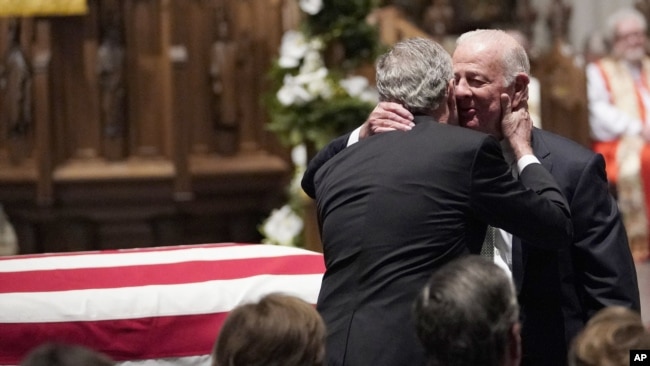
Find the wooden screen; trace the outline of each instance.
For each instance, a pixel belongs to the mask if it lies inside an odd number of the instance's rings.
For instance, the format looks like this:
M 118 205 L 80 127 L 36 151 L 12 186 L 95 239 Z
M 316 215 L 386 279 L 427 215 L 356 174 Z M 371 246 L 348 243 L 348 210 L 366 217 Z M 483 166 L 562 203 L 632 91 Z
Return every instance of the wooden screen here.
M 290 170 L 286 152 L 265 128 L 266 115 L 260 99 L 267 83 L 264 76 L 283 32 L 282 13 L 286 5 L 281 1 L 258 0 L 88 0 L 89 12 L 84 16 L 0 18 L 0 200 L 17 230 L 22 253 L 227 241 L 258 241 L 257 224 L 281 200 Z

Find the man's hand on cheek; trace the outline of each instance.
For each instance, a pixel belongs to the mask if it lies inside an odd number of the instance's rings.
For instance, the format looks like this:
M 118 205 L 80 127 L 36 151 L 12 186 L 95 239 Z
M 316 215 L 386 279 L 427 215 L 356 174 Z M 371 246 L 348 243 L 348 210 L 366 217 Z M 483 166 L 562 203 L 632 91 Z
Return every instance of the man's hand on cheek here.
M 532 154 L 532 148 L 530 143 L 531 139 L 532 123 L 528 111 L 524 108 L 520 108 L 516 110 L 512 110 L 511 101 L 507 94 L 501 94 L 501 103 L 503 114 L 501 126 L 503 136 L 511 147 L 517 158 L 527 154 Z

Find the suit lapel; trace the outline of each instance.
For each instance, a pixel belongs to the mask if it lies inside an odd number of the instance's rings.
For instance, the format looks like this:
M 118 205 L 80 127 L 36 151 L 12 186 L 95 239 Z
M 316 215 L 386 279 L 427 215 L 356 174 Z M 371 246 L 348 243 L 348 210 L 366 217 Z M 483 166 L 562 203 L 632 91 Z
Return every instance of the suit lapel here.
M 532 145 L 533 151 L 535 155 L 540 161 L 543 166 L 550 172 L 552 172 L 552 166 L 553 166 L 550 152 L 546 145 L 541 132 L 538 129 L 534 128 L 532 132 Z

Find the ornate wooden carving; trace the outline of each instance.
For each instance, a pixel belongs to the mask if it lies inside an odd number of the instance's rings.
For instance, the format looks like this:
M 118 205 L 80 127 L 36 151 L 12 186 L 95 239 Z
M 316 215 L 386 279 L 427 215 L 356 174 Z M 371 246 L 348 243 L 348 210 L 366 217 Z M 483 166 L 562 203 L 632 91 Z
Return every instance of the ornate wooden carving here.
M 86 16 L 0 19 L 0 63 L 5 81 L 0 91 L 0 198 L 17 231 L 22 253 L 225 241 L 259 241 L 257 226 L 265 215 L 280 202 L 290 173 L 284 152 L 264 126 L 266 115 L 259 98 L 265 87 L 264 76 L 285 27 L 281 13 L 288 8 L 283 1 L 241 0 L 89 0 Z M 27 149 L 19 150 L 10 141 L 20 135 Z M 23 110 L 10 121 L 8 111 L 19 111 Z M 16 36 L 14 24 L 20 25 L 20 36 Z
M 118 2 L 109 0 L 99 3 L 100 37 L 97 59 L 97 71 L 99 79 L 101 104 L 100 105 L 103 147 L 104 156 L 109 160 L 122 160 L 126 155 L 125 144 L 127 133 L 126 96 L 125 51 L 122 13 Z
M 33 60 L 32 65 L 34 76 L 33 87 L 35 132 L 35 149 L 37 162 L 35 179 L 36 183 L 36 192 L 35 203 L 40 206 L 50 206 L 54 200 L 54 188 L 53 171 L 54 167 L 51 120 L 50 77 L 51 53 L 51 24 L 44 19 L 37 19 L 34 27 Z
M 401 8 L 393 5 L 389 5 L 377 9 L 370 14 L 368 18 L 371 24 L 376 24 L 379 29 L 379 35 L 381 43 L 388 45 L 392 45 L 403 39 L 415 37 L 430 37 L 432 36 L 415 25 Z
M 32 96 L 31 92 L 32 74 L 28 59 L 21 41 L 22 23 L 19 19 L 10 19 L 7 28 L 7 50 L 3 58 L 0 73 L 0 86 L 2 91 L 3 123 L 4 133 L 8 148 L 9 158 L 13 165 L 17 165 L 24 161 L 30 154 L 29 135 L 33 129 L 32 118 Z
M 225 4 L 222 2 L 215 7 L 216 27 L 215 31 L 216 35 L 211 47 L 210 62 L 210 77 L 213 95 L 212 110 L 213 125 L 217 134 L 221 137 L 218 143 L 219 151 L 224 154 L 232 154 L 237 148 L 238 126 L 236 122 L 242 117 L 240 107 L 237 102 L 239 75 L 231 71 L 237 69 L 245 57 L 244 52 L 241 52 L 242 44 L 234 40 L 232 35 L 233 19 Z
M 572 7 L 559 0 L 555 0 L 552 5 L 552 10 L 547 18 L 547 22 L 554 40 L 552 50 L 540 58 L 537 75 L 540 81 L 541 89 L 541 111 L 544 129 L 551 131 L 569 138 L 587 147 L 591 147 L 591 141 L 589 136 L 588 111 L 586 88 L 586 78 L 584 70 L 576 64 L 574 56 L 567 45 L 566 40 L 569 19 L 571 15 Z
M 534 6 L 532 5 L 530 0 L 517 0 L 516 14 L 517 24 L 520 24 L 520 29 L 529 40 L 534 39 L 534 31 L 533 27 L 538 17 L 538 13 Z
M 573 8 L 571 5 L 566 3 L 562 0 L 553 0 L 553 1 L 550 7 L 551 10 L 546 18 L 546 22 L 553 40 L 561 40 L 562 42 L 566 42 L 571 16 Z
M 449 34 L 453 27 L 454 15 L 454 10 L 449 0 L 432 0 L 430 5 L 426 9 L 423 19 L 423 29 L 429 34 L 440 40 Z

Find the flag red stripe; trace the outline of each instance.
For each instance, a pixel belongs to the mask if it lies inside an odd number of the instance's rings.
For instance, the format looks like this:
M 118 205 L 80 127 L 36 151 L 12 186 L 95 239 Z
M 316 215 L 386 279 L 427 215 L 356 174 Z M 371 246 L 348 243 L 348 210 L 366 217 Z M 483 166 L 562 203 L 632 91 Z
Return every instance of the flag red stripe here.
M 65 291 L 91 289 L 100 289 L 157 285 L 166 285 L 192 283 L 216 280 L 225 280 L 236 279 L 260 275 L 285 275 L 322 274 L 325 270 L 322 256 L 314 255 L 293 255 L 280 257 L 264 258 L 250 258 L 227 260 L 193 261 L 176 263 L 141 265 L 118 267 L 96 268 L 82 268 L 0 273 L 0 293 Z
M 116 361 L 136 360 L 194 356 L 209 354 L 223 322 L 228 313 L 172 316 L 133 319 L 75 322 L 39 323 L 0 323 L 0 365 L 17 365 L 31 349 L 46 342 L 59 342 L 83 345 L 107 354 Z

